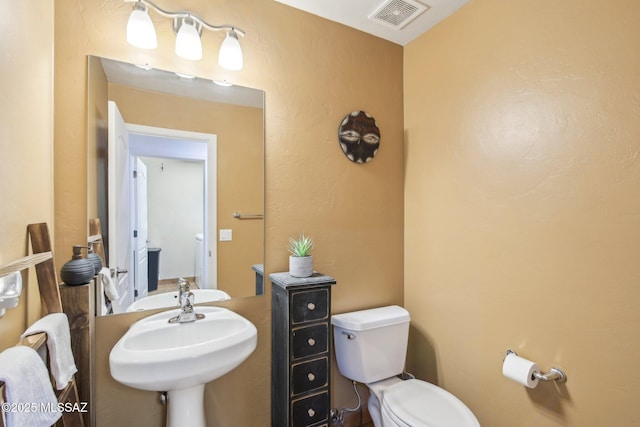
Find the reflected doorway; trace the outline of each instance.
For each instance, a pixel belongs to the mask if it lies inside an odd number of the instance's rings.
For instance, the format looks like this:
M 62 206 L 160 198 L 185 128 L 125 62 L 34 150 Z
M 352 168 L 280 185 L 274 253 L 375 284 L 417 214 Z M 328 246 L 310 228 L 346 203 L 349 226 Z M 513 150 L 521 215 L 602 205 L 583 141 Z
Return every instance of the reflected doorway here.
M 216 135 L 203 134 L 128 124 L 130 147 L 133 164 L 138 160 L 146 166 L 147 196 L 146 207 L 138 210 L 146 212 L 149 254 L 157 256 L 157 287 L 148 290 L 153 294 L 163 290 L 174 291 L 178 277 L 184 277 L 199 289 L 216 289 L 217 282 L 216 244 L 210 245 L 209 232 L 216 229 Z

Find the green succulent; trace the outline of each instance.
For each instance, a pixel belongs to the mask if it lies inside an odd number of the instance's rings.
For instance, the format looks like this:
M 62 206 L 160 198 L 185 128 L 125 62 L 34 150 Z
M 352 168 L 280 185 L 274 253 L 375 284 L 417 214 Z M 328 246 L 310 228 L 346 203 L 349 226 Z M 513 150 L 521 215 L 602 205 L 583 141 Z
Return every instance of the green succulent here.
M 288 251 L 295 257 L 304 257 L 309 256 L 310 251 L 313 249 L 313 239 L 309 237 L 304 235 L 303 233 L 299 233 L 298 239 L 289 238 Z

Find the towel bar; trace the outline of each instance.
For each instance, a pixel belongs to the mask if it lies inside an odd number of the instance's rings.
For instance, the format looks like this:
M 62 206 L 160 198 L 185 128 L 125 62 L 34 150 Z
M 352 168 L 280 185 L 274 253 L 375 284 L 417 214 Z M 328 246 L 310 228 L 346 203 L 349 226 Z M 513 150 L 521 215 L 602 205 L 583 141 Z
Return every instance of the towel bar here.
M 243 214 L 236 212 L 233 213 L 233 218 L 240 219 L 263 219 L 265 215 L 261 214 Z

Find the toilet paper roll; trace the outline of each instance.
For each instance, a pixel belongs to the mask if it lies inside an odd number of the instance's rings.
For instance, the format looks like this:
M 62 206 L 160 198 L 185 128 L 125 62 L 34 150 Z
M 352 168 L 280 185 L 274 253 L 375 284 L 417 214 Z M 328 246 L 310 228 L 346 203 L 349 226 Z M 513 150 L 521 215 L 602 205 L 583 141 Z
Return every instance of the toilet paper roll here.
M 514 353 L 508 353 L 504 360 L 502 372 L 504 376 L 529 388 L 535 388 L 537 385 L 539 380 L 535 377 L 534 373 L 541 372 L 537 364 L 521 357 Z

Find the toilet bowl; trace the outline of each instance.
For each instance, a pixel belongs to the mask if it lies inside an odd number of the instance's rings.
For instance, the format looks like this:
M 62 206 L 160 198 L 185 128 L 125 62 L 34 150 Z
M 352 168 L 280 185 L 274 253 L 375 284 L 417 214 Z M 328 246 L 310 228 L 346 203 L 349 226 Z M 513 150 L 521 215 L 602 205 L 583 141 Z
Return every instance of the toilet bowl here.
M 414 379 L 410 379 L 391 386 L 384 390 L 381 412 L 382 418 L 382 426 L 415 427 L 444 427 L 479 426 L 477 419 L 471 411 L 457 397 L 443 389 L 427 382 Z
M 366 384 L 370 392 L 368 408 L 375 427 L 481 427 L 473 413 L 457 397 L 443 389 L 427 382 L 416 379 L 401 380 L 397 375 L 403 372 L 406 354 L 410 317 L 408 311 L 398 306 L 387 306 L 332 316 L 336 357 L 340 373 L 349 379 Z

